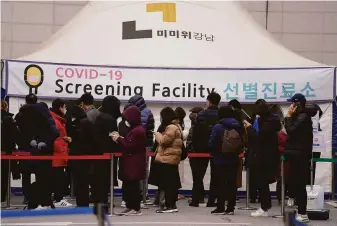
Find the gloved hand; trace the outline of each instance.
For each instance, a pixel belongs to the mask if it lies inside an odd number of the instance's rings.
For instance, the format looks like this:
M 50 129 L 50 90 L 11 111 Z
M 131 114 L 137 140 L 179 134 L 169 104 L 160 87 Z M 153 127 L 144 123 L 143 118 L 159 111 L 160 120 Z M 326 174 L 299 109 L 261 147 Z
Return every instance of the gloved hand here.
M 32 140 L 30 143 L 31 147 L 37 147 L 37 141 L 36 140 Z
M 45 144 L 47 143 L 41 142 L 37 144 L 37 148 L 40 150 L 46 147 L 47 145 Z

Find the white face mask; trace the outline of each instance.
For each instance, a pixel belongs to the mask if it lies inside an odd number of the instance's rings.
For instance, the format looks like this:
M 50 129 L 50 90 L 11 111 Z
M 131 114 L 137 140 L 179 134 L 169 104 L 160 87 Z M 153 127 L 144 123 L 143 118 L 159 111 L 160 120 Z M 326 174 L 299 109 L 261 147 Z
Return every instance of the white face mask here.
M 128 121 L 125 121 L 125 125 L 128 127 L 130 127 L 131 126 Z

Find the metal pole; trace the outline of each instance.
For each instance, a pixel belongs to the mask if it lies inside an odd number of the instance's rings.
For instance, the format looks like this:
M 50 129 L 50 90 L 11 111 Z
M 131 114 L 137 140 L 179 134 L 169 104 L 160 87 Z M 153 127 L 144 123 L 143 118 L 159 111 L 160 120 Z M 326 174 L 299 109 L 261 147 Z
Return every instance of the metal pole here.
M 110 171 L 110 215 L 113 215 L 114 213 L 114 154 L 112 153 L 110 157 L 111 166 Z
M 18 209 L 15 207 L 11 207 L 11 162 L 9 159 L 5 161 L 8 161 L 8 168 L 7 183 L 8 181 L 7 188 L 6 205 L 6 207 L 5 209 Z
M 275 218 L 284 218 L 285 206 L 285 191 L 284 174 L 284 158 L 282 155 L 281 162 L 281 213 L 280 215 L 272 216 Z
M 242 207 L 238 209 L 243 210 L 255 210 L 258 208 L 250 207 L 249 205 L 250 199 L 249 195 L 250 191 L 249 183 L 250 185 L 249 179 L 250 181 L 249 177 L 250 179 L 250 171 L 248 167 L 246 167 L 246 207 Z
M 98 226 L 104 226 L 104 216 L 103 205 L 100 203 L 98 203 L 97 206 L 97 212 Z
M 70 196 L 70 200 L 75 200 L 76 198 L 75 199 L 74 188 L 74 180 L 73 173 L 71 173 L 71 178 L 70 176 L 71 181 L 70 186 L 70 194 L 71 192 Z
M 147 191 L 147 185 L 148 169 L 148 162 L 149 164 L 148 160 L 149 160 L 148 156 L 146 156 L 146 164 L 145 175 L 142 185 L 143 185 L 142 189 L 143 193 L 142 194 L 143 204 L 142 209 L 147 209 L 149 208 L 144 205 L 146 205 Z
M 313 171 L 313 155 L 311 159 L 310 169 L 311 173 L 310 171 L 311 177 L 310 181 L 311 187 L 311 191 L 313 191 L 313 182 L 314 178 Z
M 332 193 L 331 197 L 332 201 L 335 201 L 335 186 L 334 175 L 335 167 L 335 163 L 332 162 L 331 164 L 332 164 L 331 170 L 332 168 L 332 172 L 331 176 L 332 174 L 332 181 L 331 179 L 332 184 L 331 182 L 332 186 L 331 189 Z

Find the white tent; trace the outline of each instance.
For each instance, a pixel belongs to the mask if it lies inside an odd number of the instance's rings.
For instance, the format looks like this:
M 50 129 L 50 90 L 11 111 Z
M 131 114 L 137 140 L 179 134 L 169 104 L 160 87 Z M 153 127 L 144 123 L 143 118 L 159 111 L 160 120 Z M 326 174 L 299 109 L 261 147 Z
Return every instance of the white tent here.
M 68 24 L 61 29 L 49 40 L 42 44 L 37 52 L 14 61 L 7 61 L 7 89 L 12 102 L 16 101 L 17 105 L 11 105 L 11 110 L 16 112 L 24 95 L 28 92 L 27 86 L 42 98 L 49 99 L 60 97 L 73 99 L 78 97 L 84 92 L 92 92 L 97 99 L 101 99 L 107 94 L 113 94 L 124 100 L 137 93 L 143 95 L 146 100 L 156 102 L 150 105 L 158 125 L 160 109 L 168 104 L 174 106 L 183 101 L 185 109 L 204 101 L 207 93 L 213 90 L 221 93 L 225 102 L 237 97 L 242 102 L 251 103 L 260 98 L 283 104 L 288 95 L 298 92 L 306 94 L 308 99 L 327 103 L 333 99 L 333 90 L 334 68 L 304 58 L 290 51 L 273 39 L 269 33 L 257 25 L 236 2 L 185 2 L 181 1 L 173 3 L 143 2 L 98 2 L 92 1 Z M 325 186 L 326 191 L 330 191 L 331 177 L 330 167 L 326 165 L 322 171 L 318 170 L 318 181 Z M 327 133 L 326 140 L 328 144 L 326 155 L 331 155 L 331 129 L 332 116 L 330 111 L 325 118 L 324 129 Z M 183 188 L 191 188 L 191 177 L 185 175 Z M 32 72 L 32 80 L 25 83 L 22 77 Z

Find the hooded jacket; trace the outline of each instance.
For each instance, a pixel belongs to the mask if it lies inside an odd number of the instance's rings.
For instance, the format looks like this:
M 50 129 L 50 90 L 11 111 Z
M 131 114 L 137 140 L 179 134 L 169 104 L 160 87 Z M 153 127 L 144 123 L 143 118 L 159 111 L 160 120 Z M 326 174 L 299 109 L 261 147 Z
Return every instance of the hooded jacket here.
M 313 137 L 313 133 L 312 120 L 308 113 L 303 109 L 291 117 L 286 117 L 284 121 L 285 121 L 285 127 L 288 136 L 287 141 L 285 147 L 285 155 L 298 155 L 305 156 L 310 158 L 312 153 Z
M 152 147 L 153 145 L 153 132 L 155 127 L 155 123 L 153 115 L 151 111 L 147 106 L 143 97 L 139 95 L 134 95 L 136 96 L 131 97 L 128 102 L 133 105 L 137 106 L 139 109 L 141 113 L 141 123 L 146 132 L 147 141 L 147 145 L 148 147 Z
M 96 147 L 96 153 L 99 154 L 117 152 L 119 151 L 119 146 L 113 141 L 109 135 L 110 132 L 118 131 L 117 120 L 121 115 L 120 110 L 120 103 L 119 99 L 113 96 L 106 96 L 103 101 L 102 106 L 98 115 L 96 118 L 94 128 L 94 135 Z
M 222 142 L 224 134 L 225 129 L 229 129 L 229 130 L 233 129 L 236 130 L 240 135 L 242 139 L 243 134 L 242 133 L 243 130 L 239 122 L 234 118 L 224 118 L 217 124 L 212 128 L 211 137 L 210 135 L 209 145 L 212 152 L 211 152 L 214 159 L 214 163 L 218 165 L 230 164 L 233 163 L 237 164 L 238 158 L 239 153 L 222 153 Z
M 141 113 L 139 109 L 135 106 L 131 106 L 123 112 L 123 116 L 127 122 L 131 125 L 128 133 L 126 137 L 119 137 L 117 141 L 122 147 L 122 154 L 121 163 L 122 167 L 121 178 L 123 180 L 143 180 L 145 175 L 146 161 L 146 136 L 145 131 L 141 124 Z
M 48 108 L 42 103 L 37 104 L 27 104 L 21 107 L 18 113 L 15 118 L 17 125 L 21 132 L 20 143 L 20 149 L 27 150 L 31 148 L 29 143 L 33 140 L 37 140 L 37 143 L 44 142 L 47 146 L 42 150 L 40 154 L 53 154 L 53 145 L 54 141 L 58 136 L 58 132 L 54 120 L 51 115 Z
M 50 111 L 50 113 L 54 120 L 57 128 L 59 132 L 59 136 L 57 138 L 54 142 L 54 156 L 61 155 L 68 155 L 68 142 L 64 140 L 64 136 L 65 138 L 67 135 L 66 130 L 66 126 L 65 128 L 66 123 L 65 119 L 60 116 L 52 111 Z M 57 160 L 53 160 L 52 162 L 52 166 L 55 167 L 66 167 L 67 165 L 67 160 L 65 159 L 59 159 Z

